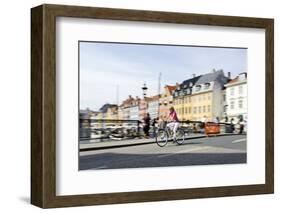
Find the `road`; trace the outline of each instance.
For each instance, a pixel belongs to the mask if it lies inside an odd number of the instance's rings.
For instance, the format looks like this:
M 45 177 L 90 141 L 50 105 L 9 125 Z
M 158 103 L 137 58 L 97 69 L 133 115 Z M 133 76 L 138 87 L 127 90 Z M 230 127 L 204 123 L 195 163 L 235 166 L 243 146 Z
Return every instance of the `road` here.
M 182 166 L 195 165 L 226 164 L 246 163 L 246 135 L 234 135 L 230 136 L 225 136 L 196 139 L 186 140 L 184 144 L 180 145 L 169 143 L 164 147 L 159 147 L 156 143 L 126 147 L 91 151 L 80 152 L 79 166 L 79 170 L 98 169 L 136 168 L 153 167 Z

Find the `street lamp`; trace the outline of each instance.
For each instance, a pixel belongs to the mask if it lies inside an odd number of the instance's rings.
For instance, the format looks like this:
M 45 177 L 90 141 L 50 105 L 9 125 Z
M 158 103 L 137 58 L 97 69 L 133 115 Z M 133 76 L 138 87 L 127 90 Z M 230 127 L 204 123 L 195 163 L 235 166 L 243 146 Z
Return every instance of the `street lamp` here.
M 148 89 L 145 83 L 144 82 L 144 86 L 142 88 L 143 92 L 143 96 L 146 97 L 146 93 Z

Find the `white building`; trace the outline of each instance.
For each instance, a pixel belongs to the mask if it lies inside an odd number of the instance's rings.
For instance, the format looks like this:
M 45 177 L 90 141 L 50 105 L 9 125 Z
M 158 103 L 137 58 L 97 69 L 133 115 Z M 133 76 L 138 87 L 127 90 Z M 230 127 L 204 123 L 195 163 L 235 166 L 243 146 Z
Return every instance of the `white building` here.
M 152 99 L 148 101 L 148 112 L 150 116 L 151 119 L 154 119 L 158 117 L 159 111 L 159 96 L 155 96 L 151 98 Z
M 133 106 L 132 106 L 128 109 L 130 109 L 129 112 L 129 120 L 139 120 L 139 106 L 137 105 Z
M 244 121 L 245 120 L 249 119 L 247 117 L 247 73 L 242 73 L 225 85 L 226 89 L 226 105 L 227 103 L 226 114 L 229 119 L 234 118 L 236 122 L 240 116 L 243 116 Z

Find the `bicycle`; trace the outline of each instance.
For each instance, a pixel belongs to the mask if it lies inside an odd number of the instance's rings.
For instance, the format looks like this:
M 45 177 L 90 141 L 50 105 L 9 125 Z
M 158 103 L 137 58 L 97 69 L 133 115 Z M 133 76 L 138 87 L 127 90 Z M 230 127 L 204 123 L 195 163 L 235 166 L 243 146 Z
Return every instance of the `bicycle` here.
M 185 131 L 180 127 L 177 129 L 176 134 L 175 140 L 173 140 L 173 134 L 174 134 L 172 130 L 167 126 L 169 125 L 164 125 L 166 126 L 162 129 L 160 129 L 157 131 L 155 139 L 158 146 L 163 147 L 167 144 L 169 140 L 175 141 L 178 145 L 184 144 L 183 143 L 185 139 Z

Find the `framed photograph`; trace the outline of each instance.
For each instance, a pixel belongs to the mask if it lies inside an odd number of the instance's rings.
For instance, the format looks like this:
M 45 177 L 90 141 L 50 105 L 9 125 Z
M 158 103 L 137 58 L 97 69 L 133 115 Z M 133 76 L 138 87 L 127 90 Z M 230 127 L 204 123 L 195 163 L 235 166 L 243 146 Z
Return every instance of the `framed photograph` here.
M 148 11 L 44 4 L 31 9 L 31 172 L 31 204 L 45 208 L 172 200 L 274 193 L 274 19 Z

